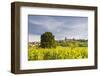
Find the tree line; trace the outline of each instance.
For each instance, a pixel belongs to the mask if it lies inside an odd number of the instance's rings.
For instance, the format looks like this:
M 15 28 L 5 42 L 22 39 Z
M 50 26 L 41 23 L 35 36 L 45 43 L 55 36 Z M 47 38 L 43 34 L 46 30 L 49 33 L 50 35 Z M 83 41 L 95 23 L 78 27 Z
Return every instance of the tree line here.
M 87 42 L 89 41 L 85 40 L 81 40 L 83 39 L 77 40 L 73 39 L 67 40 L 65 37 L 65 40 L 56 41 L 54 35 L 50 32 L 46 32 L 42 34 L 41 37 L 40 47 L 43 48 L 56 48 L 56 46 L 70 47 L 74 47 L 72 48 L 77 47 L 87 47 L 88 46 Z

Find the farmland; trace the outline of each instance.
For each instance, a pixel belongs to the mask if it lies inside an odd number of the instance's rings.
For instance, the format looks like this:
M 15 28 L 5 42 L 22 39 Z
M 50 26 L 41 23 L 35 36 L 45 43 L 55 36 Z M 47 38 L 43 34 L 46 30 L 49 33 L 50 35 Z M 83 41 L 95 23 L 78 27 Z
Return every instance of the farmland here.
M 63 59 L 83 59 L 88 58 L 88 50 L 87 41 L 85 40 L 71 40 L 69 41 L 56 41 L 56 46 L 57 44 L 56 48 L 42 48 L 38 46 L 40 45 L 34 44 L 36 45 L 31 44 L 31 46 L 29 42 L 28 55 L 28 59 L 29 61 L 34 60 L 48 60 Z

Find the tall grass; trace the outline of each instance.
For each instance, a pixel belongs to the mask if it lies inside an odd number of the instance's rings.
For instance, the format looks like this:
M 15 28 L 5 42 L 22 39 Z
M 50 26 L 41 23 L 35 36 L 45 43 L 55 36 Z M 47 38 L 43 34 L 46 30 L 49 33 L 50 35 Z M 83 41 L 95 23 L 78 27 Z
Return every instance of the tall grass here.
M 42 48 L 34 46 L 30 47 L 28 49 L 28 60 L 47 60 L 62 59 L 79 59 L 88 58 L 88 48 L 86 47 L 76 47 L 74 48 L 70 47 L 66 47 L 58 46 L 55 48 Z

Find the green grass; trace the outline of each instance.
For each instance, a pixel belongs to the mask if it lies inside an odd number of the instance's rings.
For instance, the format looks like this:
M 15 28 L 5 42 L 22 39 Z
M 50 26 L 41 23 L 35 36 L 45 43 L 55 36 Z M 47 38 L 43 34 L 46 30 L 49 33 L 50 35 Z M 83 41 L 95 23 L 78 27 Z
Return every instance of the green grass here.
M 88 47 L 73 47 L 75 48 L 70 47 L 66 47 L 58 46 L 55 48 L 47 49 L 49 48 L 41 48 L 34 46 L 30 47 L 29 46 L 28 53 L 28 60 L 48 60 L 63 59 L 81 59 L 88 58 Z

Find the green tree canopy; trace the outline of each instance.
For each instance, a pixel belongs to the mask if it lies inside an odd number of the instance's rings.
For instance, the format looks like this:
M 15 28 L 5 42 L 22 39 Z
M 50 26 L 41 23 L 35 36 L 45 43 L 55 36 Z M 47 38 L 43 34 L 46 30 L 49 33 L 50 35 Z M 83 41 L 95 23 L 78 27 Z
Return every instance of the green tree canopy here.
M 43 48 L 55 48 L 56 46 L 54 35 L 50 32 L 46 32 L 42 34 L 41 37 L 41 42 L 40 46 Z

